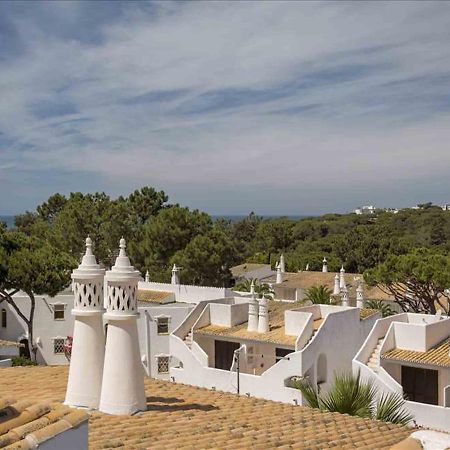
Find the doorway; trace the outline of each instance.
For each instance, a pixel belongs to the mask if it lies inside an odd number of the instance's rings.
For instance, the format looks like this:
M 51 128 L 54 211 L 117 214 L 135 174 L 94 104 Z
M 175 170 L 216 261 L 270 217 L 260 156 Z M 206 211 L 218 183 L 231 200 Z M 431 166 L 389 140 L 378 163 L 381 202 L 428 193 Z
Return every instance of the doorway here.
M 215 368 L 220 369 L 226 370 L 230 370 L 233 362 L 234 352 L 236 350 L 240 347 L 239 343 L 232 342 L 226 341 L 215 340 Z
M 438 405 L 438 371 L 436 370 L 426 369 L 406 366 L 402 366 L 401 374 L 402 384 L 405 396 L 409 400 L 422 403 Z

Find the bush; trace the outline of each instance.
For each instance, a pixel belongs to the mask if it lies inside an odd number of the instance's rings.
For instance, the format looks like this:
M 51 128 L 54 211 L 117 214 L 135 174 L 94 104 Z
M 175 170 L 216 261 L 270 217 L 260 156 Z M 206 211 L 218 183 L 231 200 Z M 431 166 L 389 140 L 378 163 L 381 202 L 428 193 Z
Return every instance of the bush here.
M 17 357 L 12 358 L 12 366 L 37 366 L 37 363 L 28 358 L 21 356 Z

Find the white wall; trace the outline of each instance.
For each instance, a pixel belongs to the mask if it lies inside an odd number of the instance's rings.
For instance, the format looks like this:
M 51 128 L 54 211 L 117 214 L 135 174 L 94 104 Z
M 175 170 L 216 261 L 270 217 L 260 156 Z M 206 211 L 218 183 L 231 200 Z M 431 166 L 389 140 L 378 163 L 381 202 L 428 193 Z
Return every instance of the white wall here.
M 301 404 L 302 399 L 299 391 L 288 386 L 289 378 L 295 376 L 309 375 L 311 382 L 316 383 L 317 364 L 319 355 L 326 359 L 327 382 L 331 381 L 334 370 L 351 370 L 352 359 L 366 337 L 370 325 L 376 321 L 377 317 L 366 319 L 370 322 L 360 321 L 358 308 L 349 308 L 344 310 L 337 308 L 333 313 L 331 308 L 327 310 L 327 316 L 316 334 L 303 350 L 291 353 L 286 359 L 276 362 L 275 355 L 275 348 L 284 346 L 271 343 L 251 343 L 246 341 L 247 346 L 254 346 L 256 355 L 255 362 L 255 373 L 240 373 L 241 394 L 245 393 L 251 396 L 290 403 L 295 402 Z M 198 359 L 183 341 L 182 333 L 177 333 L 170 336 L 170 350 L 182 363 L 182 367 L 171 367 L 171 376 L 177 382 L 200 386 L 230 392 L 236 392 L 236 373 L 203 366 Z M 196 335 L 195 339 L 209 358 L 209 365 L 214 366 L 214 338 Z M 251 372 L 250 368 L 243 366 L 242 371 Z M 178 330 L 189 329 L 182 324 Z M 201 315 L 201 311 L 197 311 L 197 318 Z M 195 321 L 196 317 L 191 317 L 189 321 Z M 321 389 L 327 388 L 326 383 Z
M 157 361 L 157 355 L 170 355 L 169 340 L 169 335 L 183 322 L 195 305 L 186 304 L 170 304 L 166 305 L 162 305 L 143 307 L 138 307 L 139 317 L 137 323 L 140 348 L 140 354 L 145 356 L 146 362 L 144 365 L 147 375 L 156 378 L 169 379 L 169 374 L 158 374 Z M 169 317 L 169 334 L 157 334 L 157 317 L 159 316 Z M 179 361 L 173 360 L 170 364 L 176 365 Z
M 37 361 L 41 364 L 56 365 L 69 364 L 64 354 L 54 354 L 53 341 L 54 337 L 65 338 L 72 335 L 73 329 L 74 317 L 70 314 L 73 307 L 74 298 L 72 294 L 68 293 L 62 293 L 54 297 L 44 296 L 36 296 L 36 304 L 34 326 L 34 335 L 35 343 L 39 337 L 41 342 L 37 347 Z M 27 332 L 26 324 L 22 320 L 11 307 L 3 302 L 1 308 L 5 307 L 7 310 L 7 328 L 0 328 L 0 338 L 9 340 L 16 341 L 24 337 Z M 29 317 L 30 303 L 28 296 L 19 293 L 13 297 L 26 317 Z M 65 316 L 64 320 L 54 320 L 52 305 L 54 303 L 61 303 L 65 305 Z
M 138 285 L 138 289 L 143 290 L 151 290 L 171 292 L 175 294 L 176 302 L 181 302 L 197 304 L 201 301 L 222 298 L 235 295 L 230 289 L 224 288 L 202 286 L 184 285 L 182 284 L 178 285 L 174 285 L 167 283 L 162 283 L 139 281 Z

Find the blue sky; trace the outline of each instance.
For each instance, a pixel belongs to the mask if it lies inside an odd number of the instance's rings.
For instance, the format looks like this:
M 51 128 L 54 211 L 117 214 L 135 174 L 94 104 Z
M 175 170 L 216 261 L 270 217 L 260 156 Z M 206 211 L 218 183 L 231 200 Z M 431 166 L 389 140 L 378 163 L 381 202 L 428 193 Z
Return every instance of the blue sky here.
M 379 206 L 409 206 L 423 201 L 450 202 L 450 5 L 444 2 L 173 2 L 2 2 L 0 9 L 0 212 L 6 214 L 31 209 L 55 192 L 104 190 L 115 197 L 147 184 L 166 191 L 172 201 L 218 214 L 242 214 L 254 210 L 261 214 L 307 214 L 348 211 L 361 204 L 373 203 Z

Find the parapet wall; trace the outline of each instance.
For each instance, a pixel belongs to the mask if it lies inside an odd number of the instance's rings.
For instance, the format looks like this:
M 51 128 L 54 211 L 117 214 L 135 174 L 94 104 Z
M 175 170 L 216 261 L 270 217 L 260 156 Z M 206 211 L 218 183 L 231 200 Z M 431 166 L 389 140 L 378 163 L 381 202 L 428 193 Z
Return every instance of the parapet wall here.
M 139 281 L 138 288 L 142 290 L 150 290 L 170 292 L 174 293 L 176 298 L 176 302 L 180 302 L 193 303 L 197 304 L 202 301 L 227 297 L 235 295 L 230 289 L 206 286 L 186 285 L 181 284 L 179 285 L 175 285 L 168 283 L 147 282 Z

